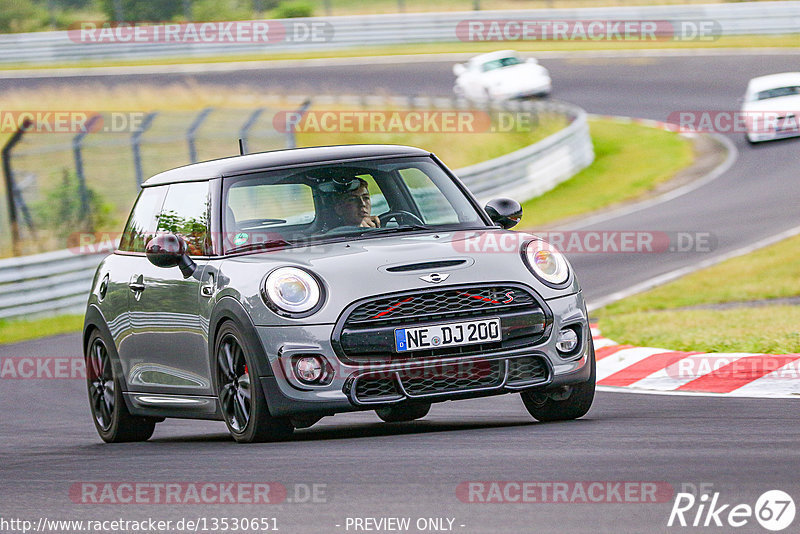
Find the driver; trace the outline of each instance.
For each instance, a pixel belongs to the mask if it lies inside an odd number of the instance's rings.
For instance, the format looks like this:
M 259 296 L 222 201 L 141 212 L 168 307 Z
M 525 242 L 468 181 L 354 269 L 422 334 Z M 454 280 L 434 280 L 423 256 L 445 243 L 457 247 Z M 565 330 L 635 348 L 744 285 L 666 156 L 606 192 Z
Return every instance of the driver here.
M 359 184 L 358 188 L 352 191 L 348 191 L 338 194 L 334 201 L 334 210 L 340 220 L 340 226 L 350 226 L 369 227 L 376 228 L 380 227 L 380 221 L 378 217 L 371 214 L 371 198 L 368 189 L 368 183 L 363 178 L 355 178 Z

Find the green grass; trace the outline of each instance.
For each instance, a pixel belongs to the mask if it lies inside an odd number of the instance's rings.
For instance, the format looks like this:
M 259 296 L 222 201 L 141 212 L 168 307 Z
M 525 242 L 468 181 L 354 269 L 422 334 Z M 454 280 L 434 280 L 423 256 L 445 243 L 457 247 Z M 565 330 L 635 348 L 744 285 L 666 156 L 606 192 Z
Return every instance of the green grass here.
M 0 70 L 31 69 L 44 69 L 58 67 L 78 68 L 83 67 L 109 66 L 163 65 L 249 61 L 317 59 L 418 54 L 432 54 L 455 53 L 476 54 L 493 51 L 502 48 L 510 48 L 521 52 L 564 51 L 585 51 L 608 50 L 617 51 L 651 49 L 739 48 L 777 47 L 782 48 L 800 47 L 800 34 L 777 35 L 727 36 L 711 41 L 550 41 L 470 42 L 407 44 L 370 47 L 357 47 L 341 49 L 297 52 L 280 52 L 267 55 L 260 53 L 236 54 L 220 56 L 171 57 L 142 60 L 88 60 L 76 62 L 38 63 L 12 63 L 0 65 Z
M 593 164 L 551 191 L 523 204 L 523 217 L 519 228 L 532 228 L 561 219 L 584 214 L 619 202 L 637 197 L 670 178 L 693 161 L 693 151 L 691 143 L 678 135 L 658 129 L 634 124 L 627 124 L 603 120 L 591 120 L 590 127 L 596 158 Z
M 14 320 L 0 321 L 0 344 L 12 343 L 62 334 L 76 332 L 82 330 L 84 318 L 83 315 L 63 315 L 38 319 L 22 320 Z
M 676 308 L 734 302 L 800 296 L 800 272 L 796 269 L 800 255 L 800 235 L 766 248 L 694 273 L 674 282 L 612 304 L 594 313 L 604 335 L 620 343 L 642 346 L 662 347 L 677 350 L 692 350 L 714 352 L 743 352 L 788 353 L 800 352 L 800 306 L 763 306 L 746 308 L 685 310 Z
M 779 243 L 691 274 L 676 281 L 614 303 L 604 308 L 603 314 L 613 315 L 720 303 L 800 296 L 800 272 L 797 267 L 800 259 L 800 236 L 796 236 Z
M 671 350 L 713 352 L 739 352 L 780 354 L 800 352 L 800 306 L 772 306 L 757 309 L 693 310 L 630 313 L 619 315 L 609 315 L 599 321 L 600 328 L 603 334 L 619 343 L 638 346 L 659 347 Z

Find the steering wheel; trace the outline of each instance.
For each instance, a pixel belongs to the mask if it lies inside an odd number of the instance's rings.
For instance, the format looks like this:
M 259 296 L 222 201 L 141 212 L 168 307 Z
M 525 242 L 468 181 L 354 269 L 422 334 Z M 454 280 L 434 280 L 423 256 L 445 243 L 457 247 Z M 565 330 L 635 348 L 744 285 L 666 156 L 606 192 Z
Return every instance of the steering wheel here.
M 394 219 L 397 224 L 416 225 L 424 226 L 425 224 L 421 219 L 411 212 L 403 210 L 392 210 L 378 216 L 382 227 L 385 227 L 388 222 Z

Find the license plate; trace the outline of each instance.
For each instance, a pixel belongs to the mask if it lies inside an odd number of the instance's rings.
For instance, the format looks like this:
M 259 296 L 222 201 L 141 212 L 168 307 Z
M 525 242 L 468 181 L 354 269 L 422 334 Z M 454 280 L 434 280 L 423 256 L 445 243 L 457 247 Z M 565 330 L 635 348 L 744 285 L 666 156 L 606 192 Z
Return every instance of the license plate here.
M 502 339 L 501 325 L 499 317 L 484 320 L 436 325 L 422 327 L 395 329 L 396 351 L 401 352 L 484 343 L 498 341 Z

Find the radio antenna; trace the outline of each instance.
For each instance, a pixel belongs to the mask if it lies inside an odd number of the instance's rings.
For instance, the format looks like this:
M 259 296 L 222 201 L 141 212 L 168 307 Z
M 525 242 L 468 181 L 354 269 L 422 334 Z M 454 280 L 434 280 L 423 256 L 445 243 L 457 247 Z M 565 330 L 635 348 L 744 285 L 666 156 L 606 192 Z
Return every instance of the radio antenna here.
M 239 138 L 238 142 L 239 146 L 239 151 L 240 155 L 245 155 L 244 148 L 243 138 Z

